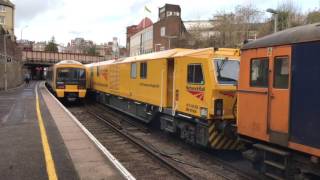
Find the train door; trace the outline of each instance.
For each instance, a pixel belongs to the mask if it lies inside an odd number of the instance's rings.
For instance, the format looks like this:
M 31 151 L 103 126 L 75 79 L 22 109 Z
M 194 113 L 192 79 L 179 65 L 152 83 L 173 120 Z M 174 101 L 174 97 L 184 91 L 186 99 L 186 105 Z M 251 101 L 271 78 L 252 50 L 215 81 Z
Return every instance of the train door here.
M 238 122 L 237 120 L 238 131 L 240 134 L 256 138 L 267 141 L 268 139 L 267 129 L 268 109 L 268 96 L 269 92 L 268 88 L 269 62 L 269 58 L 267 55 L 267 49 L 259 49 L 257 50 L 248 50 L 243 52 L 241 56 L 240 71 L 238 91 Z
M 288 144 L 289 111 L 290 88 L 290 71 L 291 63 L 290 59 L 291 49 L 290 47 L 279 47 L 272 49 L 269 51 L 273 51 L 270 59 L 269 86 L 269 111 L 268 126 L 269 138 L 270 142 L 285 146 L 289 145 Z
M 167 86 L 167 105 L 168 107 L 172 107 L 173 103 L 173 98 L 174 98 L 173 94 L 174 90 L 173 91 L 174 85 L 173 86 L 174 80 L 174 60 L 175 59 L 171 58 L 167 60 L 167 83 L 168 81 Z

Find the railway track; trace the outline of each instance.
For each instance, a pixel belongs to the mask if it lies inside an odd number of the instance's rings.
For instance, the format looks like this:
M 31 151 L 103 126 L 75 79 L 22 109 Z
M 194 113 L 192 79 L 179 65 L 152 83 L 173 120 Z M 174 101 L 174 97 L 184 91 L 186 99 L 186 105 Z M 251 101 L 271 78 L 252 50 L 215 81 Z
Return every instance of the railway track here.
M 234 161 L 227 161 L 222 159 L 223 156 L 230 156 L 233 152 L 217 152 L 209 153 L 203 150 L 191 146 L 172 136 L 156 130 L 150 131 L 150 128 L 131 117 L 99 104 L 94 104 L 85 107 L 69 108 L 74 115 L 79 118 L 80 122 L 84 124 L 92 134 L 96 136 L 98 140 L 108 148 L 131 173 L 139 179 L 146 179 L 158 177 L 162 179 L 238 179 L 263 179 L 263 177 L 250 171 L 243 170 L 238 166 L 246 166 L 249 164 L 241 164 L 238 160 Z M 157 161 L 159 168 L 156 172 L 148 171 L 147 175 L 142 175 L 146 172 L 134 169 L 149 169 L 150 164 L 155 165 L 154 161 Z M 133 162 L 121 154 L 124 148 L 128 151 L 136 152 L 137 158 L 132 158 Z M 119 136 L 112 135 L 110 140 L 103 139 L 110 134 L 110 129 L 120 135 L 121 133 L 121 139 L 117 139 Z M 139 164 L 144 160 L 146 164 L 142 163 L 140 167 L 136 167 L 129 164 Z M 132 144 L 127 147 L 122 147 L 126 144 Z M 120 145 L 119 147 L 115 147 L 115 144 Z M 150 159 L 151 156 L 151 161 L 145 159 Z M 125 143 L 118 143 L 120 142 L 127 142 Z
M 192 177 L 182 170 L 176 167 L 171 163 L 166 160 L 147 146 L 130 136 L 128 130 L 143 133 L 140 128 L 125 126 L 130 123 L 125 123 L 119 124 L 112 115 L 107 117 L 100 115 L 93 111 L 93 107 L 87 107 L 83 108 L 68 108 L 90 132 L 113 154 L 137 179 L 157 179 L 158 176 L 160 180 L 161 179 L 192 179 Z

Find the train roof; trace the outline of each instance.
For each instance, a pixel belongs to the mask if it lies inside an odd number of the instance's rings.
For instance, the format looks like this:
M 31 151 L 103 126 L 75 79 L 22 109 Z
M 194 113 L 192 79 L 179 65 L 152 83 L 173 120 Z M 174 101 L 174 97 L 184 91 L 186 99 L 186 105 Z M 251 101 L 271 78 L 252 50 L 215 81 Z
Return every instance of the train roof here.
M 97 62 L 89 64 L 84 65 L 87 67 L 89 67 L 101 65 L 106 65 L 111 64 L 117 60 L 107 60 L 105 61 Z
M 205 48 L 201 49 L 197 49 L 186 51 L 180 52 L 175 54 L 174 57 L 184 57 L 201 58 L 211 58 L 219 56 L 224 56 L 239 57 L 240 55 L 240 51 L 239 49 L 227 48 Z
M 162 51 L 146 54 L 135 56 L 124 58 L 125 59 L 116 60 L 116 63 L 129 62 L 141 61 L 148 60 L 161 59 L 174 57 L 174 55 L 180 52 L 183 52 L 190 51 L 190 49 L 176 48 L 177 49 L 165 50 L 167 51 Z
M 79 62 L 74 60 L 65 60 L 61 61 L 55 65 L 74 65 L 74 64 L 78 65 L 82 65 L 83 64 Z
M 314 23 L 316 24 L 311 24 L 292 28 L 269 35 L 248 43 L 243 46 L 243 50 L 256 48 L 267 47 L 282 45 L 294 44 L 298 43 L 315 41 L 320 40 L 320 23 Z

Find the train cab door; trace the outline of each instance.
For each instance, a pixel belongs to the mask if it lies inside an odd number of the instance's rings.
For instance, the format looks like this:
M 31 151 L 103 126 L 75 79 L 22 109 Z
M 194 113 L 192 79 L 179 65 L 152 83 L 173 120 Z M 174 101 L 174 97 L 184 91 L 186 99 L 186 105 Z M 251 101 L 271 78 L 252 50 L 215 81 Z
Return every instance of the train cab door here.
M 291 67 L 291 62 L 290 58 L 291 54 L 291 48 L 288 46 L 284 46 L 282 47 L 278 47 L 268 50 L 273 52 L 269 60 L 270 61 L 269 72 L 269 109 L 268 124 L 269 141 L 283 146 L 287 146 L 288 144 L 289 137 L 288 133 L 289 129 L 289 119 L 290 83 L 291 75 L 290 71 Z
M 170 108 L 174 107 L 173 106 L 173 102 L 174 94 L 173 96 L 174 89 L 173 91 L 174 85 L 174 60 L 175 59 L 171 58 L 167 60 L 167 83 L 168 81 L 167 86 L 167 106 Z

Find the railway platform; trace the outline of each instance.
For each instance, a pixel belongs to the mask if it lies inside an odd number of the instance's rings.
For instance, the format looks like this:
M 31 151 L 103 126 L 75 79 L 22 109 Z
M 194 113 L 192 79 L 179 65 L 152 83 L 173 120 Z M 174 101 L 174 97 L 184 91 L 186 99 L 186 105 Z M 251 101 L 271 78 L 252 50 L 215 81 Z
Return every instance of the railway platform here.
M 0 92 L 0 153 L 1 157 L 0 164 L 0 179 L 69 179 L 134 179 L 127 170 L 78 122 L 76 118 L 57 101 L 47 90 L 43 82 L 32 82 L 30 85 L 21 87 L 7 92 Z

